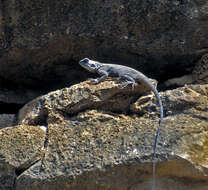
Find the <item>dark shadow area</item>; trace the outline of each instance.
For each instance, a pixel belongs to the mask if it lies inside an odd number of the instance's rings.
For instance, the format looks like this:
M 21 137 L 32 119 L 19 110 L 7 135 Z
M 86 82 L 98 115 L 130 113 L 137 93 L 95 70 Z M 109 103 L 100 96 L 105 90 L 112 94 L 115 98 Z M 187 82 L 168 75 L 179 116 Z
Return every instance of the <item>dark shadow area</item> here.
M 6 103 L 0 102 L 0 114 L 17 114 L 19 110 L 19 109 L 23 107 L 23 104 L 8 103 Z
M 18 177 L 19 176 L 25 171 L 40 161 L 41 160 L 37 160 L 33 163 L 31 163 L 31 164 L 21 168 L 17 168 L 15 171 L 16 176 Z

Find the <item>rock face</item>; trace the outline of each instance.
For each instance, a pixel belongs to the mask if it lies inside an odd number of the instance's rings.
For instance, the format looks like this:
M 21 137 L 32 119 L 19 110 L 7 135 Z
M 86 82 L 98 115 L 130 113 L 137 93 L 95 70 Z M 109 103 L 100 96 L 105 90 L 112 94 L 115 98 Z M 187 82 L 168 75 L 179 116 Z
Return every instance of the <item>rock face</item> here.
M 48 1 L 14 0 L 0 1 L 0 32 L 0 80 L 5 80 L 16 84 L 34 86 L 39 87 L 40 85 L 50 89 L 57 85 L 61 87 L 80 81 L 80 76 L 84 75 L 75 63 L 83 57 L 88 57 L 100 60 L 126 64 L 132 66 L 153 77 L 162 80 L 161 75 L 166 79 L 172 76 L 184 74 L 187 70 L 203 53 L 207 51 L 208 43 L 207 37 L 208 29 L 208 4 L 206 0 L 197 0 L 181 1 L 177 0 L 167 1 L 148 0 L 134 1 L 136 0 L 124 1 L 119 0 L 111 1 L 91 0 L 69 1 L 65 0 L 59 1 L 52 0 Z
M 0 105 L 0 113 L 6 113 L 1 108 L 10 106 L 11 103 L 17 107 L 13 113 L 17 113 L 21 106 L 34 98 L 54 90 L 64 88 L 88 78 L 90 75 L 80 68 L 77 63 L 81 58 L 88 57 L 102 61 L 123 64 L 136 68 L 150 77 L 155 78 L 161 83 L 168 79 L 183 76 L 191 73 L 194 66 L 207 51 L 208 43 L 207 37 L 208 29 L 208 4 L 206 0 L 194 0 L 184 1 L 174 0 L 170 1 L 142 0 L 138 1 L 134 0 L 126 1 L 117 0 L 113 1 L 105 0 L 90 0 L 70 1 L 64 0 L 60 1 L 22 0 L 9 0 L 5 1 L 0 1 Z
M 15 189 L 21 190 L 28 189 L 32 190 L 41 189 L 120 189 L 138 189 L 145 190 L 151 188 L 152 178 L 152 169 L 151 164 L 152 148 L 154 141 L 154 135 L 158 125 L 158 117 L 156 99 L 149 95 L 141 98 L 139 94 L 144 93 L 144 88 L 137 86 L 134 91 L 130 88 L 120 89 L 118 84 L 114 81 L 109 80 L 97 85 L 90 85 L 86 82 L 81 83 L 68 88 L 55 91 L 34 100 L 23 107 L 20 111 L 18 121 L 21 126 L 33 125 L 32 129 L 40 130 L 39 126 L 43 125 L 47 127 L 47 133 L 45 140 L 41 140 L 42 153 L 34 153 L 32 157 L 38 162 L 32 165 L 30 156 L 25 160 L 29 162 L 28 167 L 20 172 L 15 181 Z M 208 135 L 207 131 L 208 121 L 208 114 L 207 110 L 208 98 L 208 85 L 191 85 L 184 87 L 160 93 L 164 104 L 166 116 L 164 120 L 157 151 L 157 158 L 158 162 L 156 172 L 157 178 L 156 182 L 158 190 L 169 189 L 171 190 L 180 189 L 207 190 L 208 185 L 207 177 L 208 173 Z M 30 137 L 32 142 L 38 134 Z M 38 154 L 42 154 L 42 160 Z M 23 141 L 22 146 L 26 146 Z M 37 152 L 38 148 L 32 152 Z M 3 152 L 0 156 L 5 156 Z M 15 165 L 16 168 L 20 167 Z
M 182 76 L 182 77 L 170 79 L 168 80 L 164 83 L 166 87 L 175 86 L 173 85 L 182 86 L 185 84 L 194 84 L 192 83 L 199 84 L 207 84 L 208 82 L 208 54 L 206 54 L 201 57 L 201 58 L 197 63 L 194 68 L 191 74 Z
M 16 115 L 14 114 L 0 114 L 0 129 L 6 127 L 12 126 L 17 124 L 16 121 Z
M 20 126 L 5 128 L 0 130 L 0 145 L 1 143 L 0 150 L 0 190 L 11 190 L 15 188 L 15 183 L 16 177 L 36 163 L 41 159 L 45 136 L 45 132 L 41 128 L 37 126 L 33 126 L 19 125 Z
M 149 88 L 139 83 L 133 90 L 129 87 L 120 90 L 119 83 L 115 80 L 109 79 L 97 85 L 93 85 L 87 82 L 80 82 L 91 76 L 78 65 L 78 61 L 85 57 L 101 61 L 123 64 L 133 67 L 150 77 L 158 79 L 160 84 L 166 81 L 166 87 L 173 84 L 182 87 L 160 93 L 164 107 L 165 118 L 163 122 L 157 150 L 156 181 L 156 190 L 208 190 L 208 134 L 207 130 L 208 122 L 208 84 L 207 63 L 208 41 L 207 37 L 208 29 L 208 2 L 204 0 L 193 0 L 185 1 L 173 0 L 169 1 L 163 0 L 116 0 L 112 1 L 104 0 L 55 1 L 51 0 L 8 0 L 0 2 L 0 190 L 48 190 L 62 189 L 81 190 L 85 189 L 94 190 L 150 190 L 152 183 L 152 157 L 154 138 L 158 125 L 159 110 L 156 99 L 149 92 Z

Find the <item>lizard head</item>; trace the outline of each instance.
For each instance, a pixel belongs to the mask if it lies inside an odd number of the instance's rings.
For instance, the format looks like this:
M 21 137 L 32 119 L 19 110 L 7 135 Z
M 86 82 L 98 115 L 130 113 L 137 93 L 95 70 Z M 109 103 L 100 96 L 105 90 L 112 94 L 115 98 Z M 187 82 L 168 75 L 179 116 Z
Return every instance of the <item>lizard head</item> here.
M 98 62 L 91 60 L 87 58 L 82 59 L 79 63 L 79 64 L 87 70 L 94 73 L 101 67 L 101 64 Z

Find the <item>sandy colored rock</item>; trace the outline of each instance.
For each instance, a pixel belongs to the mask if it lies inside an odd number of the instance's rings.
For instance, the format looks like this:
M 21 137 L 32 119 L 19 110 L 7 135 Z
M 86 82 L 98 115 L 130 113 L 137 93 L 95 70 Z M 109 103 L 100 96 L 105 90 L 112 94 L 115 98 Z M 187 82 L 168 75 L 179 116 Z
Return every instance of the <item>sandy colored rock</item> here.
M 19 122 L 33 123 L 34 121 L 38 124 L 37 118 L 42 118 L 43 114 L 48 127 L 48 141 L 45 147 L 45 152 L 42 164 L 42 170 L 38 170 L 40 163 L 36 164 L 18 176 L 16 183 L 16 189 L 25 189 L 31 190 L 42 189 L 46 190 L 59 188 L 64 189 L 126 189 L 137 189 L 146 190 L 150 188 L 152 181 L 152 174 L 151 159 L 155 133 L 158 126 L 158 114 L 156 101 L 154 97 L 149 99 L 149 105 L 144 101 L 143 109 L 146 111 L 139 112 L 137 100 L 141 103 L 140 99 L 145 97 L 132 99 L 131 94 L 138 91 L 137 87 L 133 93 L 131 88 L 120 90 L 113 81 L 106 81 L 98 85 L 90 85 L 84 82 L 71 87 L 50 93 L 33 101 L 28 106 L 29 111 L 23 112 L 20 118 Z M 208 173 L 207 146 L 208 133 L 207 132 L 207 121 L 208 115 L 207 110 L 208 98 L 201 89 L 207 89 L 207 85 L 192 85 L 160 93 L 164 104 L 166 117 L 164 119 L 163 125 L 159 139 L 157 154 L 158 163 L 156 172 L 157 178 L 157 188 L 161 190 L 166 189 L 173 190 L 178 189 L 205 190 L 208 185 L 207 178 Z M 128 111 L 123 113 L 116 110 L 114 106 L 106 106 L 106 104 L 112 105 L 112 100 L 119 102 L 123 101 L 123 97 L 127 92 L 129 95 L 125 97 L 125 103 L 130 105 L 124 108 Z M 44 115 L 42 110 L 46 110 L 48 114 Z M 121 105 L 117 103 L 118 109 Z M 74 92 L 77 96 L 72 96 Z M 130 109 L 133 105 L 134 109 Z M 148 110 L 151 110 L 150 115 Z
M 129 87 L 125 89 L 120 88 L 121 81 L 116 80 L 108 78 L 110 79 L 105 82 L 98 85 L 90 85 L 90 81 L 84 82 L 77 85 L 74 85 L 69 88 L 66 88 L 49 93 L 44 96 L 39 97 L 25 105 L 19 112 L 18 117 L 18 122 L 21 124 L 42 124 L 47 123 L 48 116 L 53 113 L 63 112 L 70 115 L 76 114 L 83 110 L 90 109 L 94 108 L 107 111 L 120 112 L 127 112 L 131 101 L 132 101 L 142 94 L 150 92 L 150 89 L 145 85 L 141 84 L 137 84 L 134 91 Z
M 22 173 L 22 172 L 30 167 L 34 164 L 41 160 L 43 146 L 45 137 L 45 133 L 40 127 L 36 126 L 19 125 L 19 126 L 5 128 L 0 130 L 0 145 L 1 143 L 0 150 L 0 189 L 5 190 L 9 190 L 14 188 L 14 184 L 16 177 Z

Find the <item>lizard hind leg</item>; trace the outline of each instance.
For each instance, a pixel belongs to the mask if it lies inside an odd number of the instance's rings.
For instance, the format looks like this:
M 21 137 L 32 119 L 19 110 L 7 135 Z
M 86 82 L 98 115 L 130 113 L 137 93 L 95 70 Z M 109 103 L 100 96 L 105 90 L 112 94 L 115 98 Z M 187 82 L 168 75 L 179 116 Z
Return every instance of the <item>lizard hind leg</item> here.
M 122 78 L 126 80 L 126 81 L 120 84 L 120 87 L 123 88 L 127 87 L 129 85 L 133 86 L 132 87 L 133 90 L 135 86 L 135 80 L 131 77 L 127 75 L 125 75 L 120 78 Z

